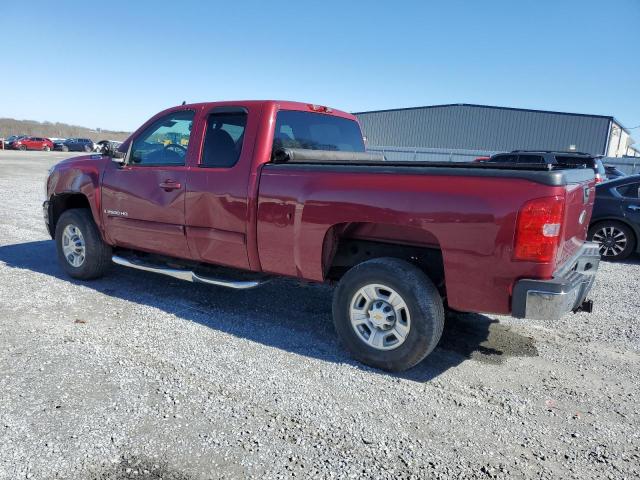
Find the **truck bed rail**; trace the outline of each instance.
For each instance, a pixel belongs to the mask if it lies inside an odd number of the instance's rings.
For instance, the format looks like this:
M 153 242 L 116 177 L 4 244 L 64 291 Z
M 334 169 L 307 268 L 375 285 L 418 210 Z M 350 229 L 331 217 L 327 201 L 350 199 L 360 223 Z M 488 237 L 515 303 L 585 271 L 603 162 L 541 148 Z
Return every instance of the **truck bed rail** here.
M 486 162 L 443 162 L 421 161 L 388 161 L 383 155 L 363 152 L 354 152 L 285 148 L 278 148 L 273 152 L 272 163 L 280 164 L 284 163 L 291 164 L 329 164 L 350 166 L 354 165 L 363 166 L 382 166 L 452 168 L 486 170 L 497 170 L 536 171 L 549 171 L 581 168 L 581 166 L 571 166 L 559 164 L 533 163 L 524 163 L 516 164 L 512 163 Z

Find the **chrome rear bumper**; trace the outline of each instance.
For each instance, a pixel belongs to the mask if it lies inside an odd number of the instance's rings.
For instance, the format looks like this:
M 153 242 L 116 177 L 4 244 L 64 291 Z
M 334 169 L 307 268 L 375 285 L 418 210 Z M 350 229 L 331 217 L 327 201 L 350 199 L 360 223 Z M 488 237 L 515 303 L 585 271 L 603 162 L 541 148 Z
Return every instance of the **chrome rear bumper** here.
M 517 281 L 514 287 L 512 301 L 512 316 L 519 318 L 544 319 L 558 319 L 570 311 L 590 310 L 591 303 L 585 300 L 593 285 L 600 260 L 598 245 L 592 242 L 585 242 L 577 254 L 559 269 L 550 280 L 538 280 L 524 279 Z

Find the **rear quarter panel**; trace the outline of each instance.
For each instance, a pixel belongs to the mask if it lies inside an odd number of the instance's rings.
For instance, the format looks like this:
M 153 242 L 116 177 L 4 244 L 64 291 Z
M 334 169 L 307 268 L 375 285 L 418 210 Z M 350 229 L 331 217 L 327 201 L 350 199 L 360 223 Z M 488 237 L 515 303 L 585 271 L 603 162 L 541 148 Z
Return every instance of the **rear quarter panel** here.
M 446 288 L 449 307 L 463 311 L 509 313 L 512 283 L 519 278 L 550 278 L 555 265 L 512 261 L 513 245 L 517 211 L 529 199 L 553 195 L 564 195 L 564 187 L 551 187 L 525 180 L 486 177 L 440 176 L 387 173 L 344 173 L 311 166 L 306 168 L 268 165 L 262 169 L 259 191 L 257 234 L 260 260 L 264 271 L 317 281 L 324 281 L 323 248 L 326 233 L 335 225 L 357 222 L 377 224 L 372 230 L 381 238 L 395 227 L 410 227 L 421 234 L 407 238 L 405 243 L 440 248 L 443 256 Z

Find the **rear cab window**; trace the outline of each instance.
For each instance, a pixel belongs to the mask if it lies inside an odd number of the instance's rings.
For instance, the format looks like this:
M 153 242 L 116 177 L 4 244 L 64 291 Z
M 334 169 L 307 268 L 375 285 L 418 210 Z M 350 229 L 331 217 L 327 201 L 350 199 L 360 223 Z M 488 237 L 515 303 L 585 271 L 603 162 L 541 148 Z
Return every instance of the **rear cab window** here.
M 360 128 L 356 121 L 326 114 L 288 110 L 281 110 L 277 114 L 273 145 L 274 151 L 279 148 L 290 148 L 339 151 L 364 152 L 365 147 Z

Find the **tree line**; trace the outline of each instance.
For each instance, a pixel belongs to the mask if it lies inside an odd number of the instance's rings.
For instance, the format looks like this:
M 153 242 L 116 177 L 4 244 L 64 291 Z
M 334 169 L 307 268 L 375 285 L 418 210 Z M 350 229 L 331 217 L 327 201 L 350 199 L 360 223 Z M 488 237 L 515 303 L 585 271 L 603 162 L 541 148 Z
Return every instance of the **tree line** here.
M 128 132 L 91 129 L 84 127 L 57 122 L 41 122 L 29 120 L 18 120 L 10 118 L 0 118 L 0 138 L 6 138 L 12 135 L 23 135 L 43 137 L 66 138 L 78 137 L 83 138 L 89 138 L 95 142 L 106 139 L 122 141 L 128 137 L 130 133 Z

